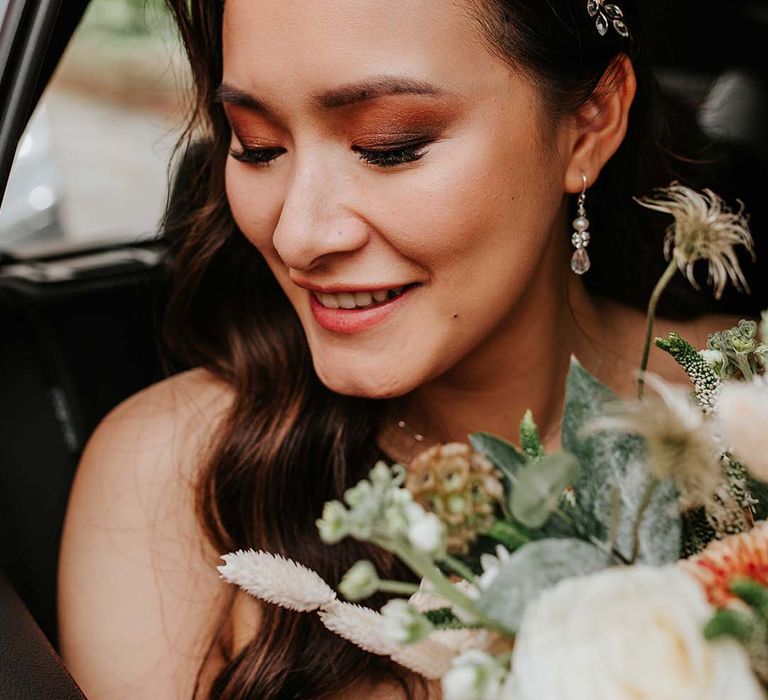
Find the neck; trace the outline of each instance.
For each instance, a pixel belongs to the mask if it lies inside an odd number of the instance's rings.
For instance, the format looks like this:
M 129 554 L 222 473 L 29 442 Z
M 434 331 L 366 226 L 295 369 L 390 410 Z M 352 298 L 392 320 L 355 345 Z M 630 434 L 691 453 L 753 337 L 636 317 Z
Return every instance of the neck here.
M 570 273 L 553 295 L 552 279 L 562 279 L 562 269 L 568 269 L 562 255 L 552 255 L 553 264 L 539 267 L 524 297 L 484 343 L 446 373 L 422 385 L 412 392 L 391 404 L 390 415 L 382 441 L 387 452 L 400 461 L 408 461 L 432 443 L 467 442 L 467 434 L 480 430 L 498 435 L 517 443 L 520 422 L 526 410 L 531 410 L 547 449 L 558 449 L 565 382 L 572 353 L 591 372 L 600 376 L 603 318 L 599 302 L 587 293 L 580 278 Z M 423 434 L 425 439 L 421 444 L 412 438 L 414 433 Z M 398 420 L 406 421 L 407 430 L 397 427 Z

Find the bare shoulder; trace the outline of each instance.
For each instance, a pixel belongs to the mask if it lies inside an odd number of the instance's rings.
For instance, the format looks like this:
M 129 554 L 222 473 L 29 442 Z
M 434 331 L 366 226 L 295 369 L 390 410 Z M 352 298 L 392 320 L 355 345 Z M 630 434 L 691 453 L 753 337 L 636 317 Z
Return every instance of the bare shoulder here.
M 210 639 L 211 631 L 228 592 L 215 569 L 218 559 L 203 535 L 194 510 L 194 486 L 201 462 L 232 399 L 232 389 L 205 369 L 194 369 L 159 382 L 125 400 L 103 419 L 87 443 L 73 483 L 64 526 L 59 567 L 59 630 L 63 658 L 90 699 L 126 698 L 191 697 L 195 678 Z

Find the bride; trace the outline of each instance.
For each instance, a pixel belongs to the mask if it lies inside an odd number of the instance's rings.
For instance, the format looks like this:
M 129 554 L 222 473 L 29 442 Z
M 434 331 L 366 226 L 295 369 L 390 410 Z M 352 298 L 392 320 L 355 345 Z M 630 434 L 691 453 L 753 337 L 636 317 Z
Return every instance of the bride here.
M 206 142 L 202 166 L 190 175 L 184 214 L 167 220 L 174 288 L 165 330 L 170 347 L 192 367 L 133 396 L 108 414 L 90 439 L 73 486 L 62 543 L 59 584 L 60 638 L 64 660 L 91 700 L 139 698 L 420 698 L 439 694 L 379 657 L 366 654 L 324 630 L 314 618 L 262 607 L 218 578 L 219 555 L 240 548 L 263 548 L 299 559 L 334 584 L 357 559 L 370 558 L 387 579 L 406 575 L 387 555 L 351 541 L 331 548 L 320 543 L 314 523 L 324 504 L 362 477 L 379 457 L 406 462 L 431 443 L 463 440 L 478 428 L 513 439 L 523 411 L 531 407 L 548 446 L 557 448 L 564 381 L 571 353 L 618 394 L 633 394 L 644 332 L 643 306 L 664 264 L 661 241 L 665 224 L 631 201 L 673 178 L 666 166 L 657 91 L 638 50 L 640 37 L 635 1 L 617 0 L 624 19 L 602 1 L 434 0 L 180 0 L 170 3 L 193 68 L 196 101 L 186 137 Z M 674 328 L 702 348 L 709 332 L 731 325 L 734 319 L 702 314 L 682 320 L 672 304 L 655 329 L 660 336 Z M 577 198 L 581 194 L 592 240 L 572 237 Z M 655 354 L 649 368 L 672 381 L 683 381 L 673 362 Z

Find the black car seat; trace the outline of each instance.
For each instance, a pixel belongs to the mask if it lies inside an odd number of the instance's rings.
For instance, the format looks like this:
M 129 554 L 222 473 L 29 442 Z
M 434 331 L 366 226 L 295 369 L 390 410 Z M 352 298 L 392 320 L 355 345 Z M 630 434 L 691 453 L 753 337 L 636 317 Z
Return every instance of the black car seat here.
M 7 265 L 0 267 L 0 325 L 3 341 L 0 345 L 0 566 L 52 643 L 56 645 L 55 587 L 59 540 L 69 489 L 84 443 L 100 419 L 121 400 L 158 379 L 162 376 L 157 346 L 160 299 L 162 246 L 156 242 Z

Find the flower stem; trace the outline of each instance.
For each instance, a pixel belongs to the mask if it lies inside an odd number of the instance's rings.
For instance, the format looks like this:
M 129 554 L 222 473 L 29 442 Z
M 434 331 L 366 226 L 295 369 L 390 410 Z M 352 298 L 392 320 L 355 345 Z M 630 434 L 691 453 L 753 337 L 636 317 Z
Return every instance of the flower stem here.
M 641 501 L 633 527 L 632 534 L 632 550 L 630 563 L 634 563 L 639 553 L 640 545 L 640 529 L 644 515 L 650 504 L 659 482 L 656 478 L 652 477 L 647 485 Z
M 381 592 L 398 594 L 403 595 L 413 595 L 419 591 L 419 586 L 415 584 L 389 580 L 379 580 L 378 589 Z
M 673 256 L 666 269 L 656 285 L 650 299 L 647 311 L 646 333 L 642 359 L 639 373 L 638 384 L 638 398 L 642 398 L 644 393 L 645 375 L 649 359 L 652 335 L 655 322 L 656 312 L 657 307 L 662 294 L 669 283 L 677 271 L 677 263 Z
M 403 561 L 413 572 L 430 582 L 436 593 L 470 614 L 484 627 L 497 631 L 504 635 L 513 638 L 516 633 L 488 617 L 475 605 L 474 601 L 457 589 L 440 571 L 430 560 L 406 545 L 402 545 L 391 541 L 381 541 L 377 539 L 373 542 L 390 551 Z
M 516 549 L 533 540 L 533 538 L 523 531 L 516 525 L 506 520 L 496 520 L 490 530 L 483 533 L 504 545 L 509 549 Z
M 455 573 L 471 583 L 475 582 L 476 578 L 475 574 L 462 562 L 456 558 L 448 554 L 447 554 L 440 560 Z

